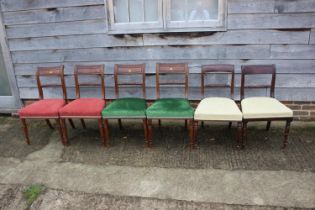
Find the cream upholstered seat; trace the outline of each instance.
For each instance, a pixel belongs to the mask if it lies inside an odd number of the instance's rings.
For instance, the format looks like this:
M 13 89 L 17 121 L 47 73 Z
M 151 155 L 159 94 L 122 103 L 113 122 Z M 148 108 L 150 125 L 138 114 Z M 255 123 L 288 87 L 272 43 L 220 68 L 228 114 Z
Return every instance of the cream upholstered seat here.
M 202 100 L 195 111 L 194 119 L 196 120 L 207 121 L 207 120 L 214 121 L 242 121 L 242 114 L 236 103 L 231 99 L 230 98 L 218 97 L 210 97 Z
M 283 104 L 276 99 L 275 98 L 267 97 L 248 97 L 250 98 L 243 99 L 241 102 L 242 110 L 244 119 L 256 119 L 267 118 L 265 119 L 272 118 L 288 118 L 293 117 L 293 111 Z

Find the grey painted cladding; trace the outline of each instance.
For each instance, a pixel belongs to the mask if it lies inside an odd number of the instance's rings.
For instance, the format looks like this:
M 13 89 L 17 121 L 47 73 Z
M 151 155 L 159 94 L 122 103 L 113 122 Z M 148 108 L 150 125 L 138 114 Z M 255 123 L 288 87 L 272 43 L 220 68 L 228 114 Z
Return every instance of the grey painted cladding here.
M 228 0 L 227 10 L 227 31 L 221 32 L 144 34 L 124 35 L 108 35 L 104 4 L 104 0 L 56 0 L 52 1 L 42 0 L 1 0 L 1 8 L 18 87 L 22 99 L 38 98 L 34 74 L 38 66 L 53 66 L 61 64 L 65 65 L 66 80 L 70 97 L 74 97 L 73 69 L 75 64 L 104 64 L 106 71 L 106 92 L 107 98 L 114 98 L 113 83 L 113 68 L 115 63 L 146 63 L 148 76 L 147 81 L 148 99 L 155 99 L 155 80 L 154 75 L 156 62 L 184 62 L 189 64 L 190 73 L 189 80 L 190 90 L 189 99 L 200 100 L 200 66 L 206 64 L 234 64 L 236 69 L 236 90 L 235 99 L 239 99 L 240 74 L 240 66 L 248 64 L 277 64 L 276 97 L 281 100 L 298 101 L 315 101 L 315 0 Z M 167 87 L 162 92 L 167 96 L 181 96 L 181 87 Z M 208 95 L 226 96 L 226 90 L 211 90 Z M 137 96 L 139 92 L 133 88 L 127 88 L 125 96 Z M 98 90 L 88 89 L 84 92 L 90 96 L 98 96 Z M 49 95 L 54 98 L 61 93 L 57 90 L 50 90 Z M 266 94 L 268 90 L 261 90 L 257 92 L 250 92 L 249 95 Z M 262 83 L 264 78 L 258 78 L 257 82 Z

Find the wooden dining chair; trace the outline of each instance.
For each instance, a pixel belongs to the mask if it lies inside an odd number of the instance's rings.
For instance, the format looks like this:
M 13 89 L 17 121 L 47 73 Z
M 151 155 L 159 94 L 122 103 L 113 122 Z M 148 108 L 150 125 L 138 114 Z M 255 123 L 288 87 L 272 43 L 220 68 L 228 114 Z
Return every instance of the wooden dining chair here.
M 290 125 L 293 120 L 293 111 L 276 99 L 274 98 L 275 94 L 276 70 L 275 65 L 249 65 L 245 66 L 242 66 L 241 91 L 241 107 L 243 115 L 243 140 L 242 145 L 244 148 L 244 143 L 247 139 L 247 126 L 248 122 L 257 121 L 267 121 L 266 130 L 269 130 L 271 121 L 285 121 L 286 123 L 284 133 L 283 145 L 282 148 L 284 148 L 287 146 L 288 136 L 289 135 Z M 271 75 L 271 80 L 270 84 L 265 85 L 249 84 L 245 84 L 246 76 L 250 75 Z M 245 88 L 270 88 L 270 97 L 252 97 L 244 98 L 245 94 Z
M 235 79 L 234 66 L 232 65 L 226 65 L 222 64 L 220 65 L 206 65 L 202 66 L 201 77 L 201 93 L 203 98 L 196 108 L 194 117 L 195 125 L 195 135 L 197 134 L 198 122 L 199 121 L 230 122 L 229 127 L 231 127 L 232 122 L 236 122 L 238 126 L 238 130 L 237 141 L 239 145 L 241 137 L 242 121 L 242 113 L 237 105 L 234 100 L 234 77 Z M 205 88 L 220 88 L 229 89 L 230 97 L 205 97 Z M 231 77 L 227 84 L 224 79 L 224 83 L 220 82 L 213 83 L 211 84 L 207 83 L 207 75 L 224 75 L 226 78 Z
M 105 135 L 107 139 L 109 138 L 108 119 L 119 119 L 119 125 L 121 128 L 121 119 L 142 119 L 144 128 L 144 136 L 146 145 L 148 145 L 147 136 L 147 124 L 145 112 L 147 107 L 146 98 L 146 90 L 145 64 L 116 64 L 114 72 L 116 100 L 115 100 L 106 107 L 104 109 L 102 112 L 102 116 L 105 122 Z M 120 89 L 123 87 L 137 87 L 141 87 L 142 93 L 142 98 L 120 97 Z M 128 78 L 122 79 L 123 75 L 129 77 L 129 80 L 133 77 L 141 76 L 140 81 L 129 81 L 128 82 Z
M 193 122 L 194 110 L 187 98 L 188 98 L 188 65 L 183 63 L 175 64 L 167 64 L 158 63 L 156 66 L 156 92 L 157 100 L 146 110 L 146 114 L 148 123 L 148 142 L 150 147 L 153 147 L 152 140 L 152 120 L 163 120 L 167 119 L 176 120 L 184 120 L 189 122 L 189 144 L 190 148 L 193 148 L 195 144 L 194 141 L 194 129 Z M 185 98 L 160 98 L 160 90 L 161 86 L 184 86 Z M 177 79 L 174 81 L 166 80 L 168 81 L 163 81 L 161 77 L 164 75 L 180 75 L 184 76 L 182 80 Z
M 61 131 L 61 127 L 60 127 L 58 111 L 62 107 L 66 104 L 67 96 L 64 77 L 64 65 L 54 67 L 39 67 L 36 73 L 36 78 L 39 94 L 39 100 L 35 102 L 20 109 L 18 113 L 22 124 L 25 137 L 27 144 L 30 144 L 30 140 L 29 136 L 28 127 L 26 121 L 28 119 L 45 119 L 48 126 L 53 129 L 50 119 L 56 120 L 57 126 L 62 137 Z M 61 88 L 62 92 L 62 98 L 50 98 L 48 99 L 44 98 L 44 89 L 49 88 L 57 88 L 55 87 Z M 43 82 L 44 78 L 54 80 L 55 83 Z M 55 82 L 56 79 L 59 82 Z
M 63 136 L 64 141 L 64 145 L 68 146 L 68 139 L 67 128 L 66 124 L 65 119 L 80 119 L 80 120 L 84 129 L 86 127 L 84 119 L 97 119 L 98 121 L 100 135 L 104 146 L 108 146 L 104 134 L 104 125 L 101 116 L 101 112 L 105 105 L 105 93 L 104 70 L 104 65 L 76 65 L 74 73 L 76 92 L 76 99 L 60 109 L 59 112 L 60 119 Z M 82 98 L 80 92 L 81 94 L 81 87 L 96 87 L 100 88 L 101 97 L 97 98 Z M 90 79 L 91 81 L 93 76 L 98 78 L 96 83 L 95 81 L 89 82 L 81 81 L 80 78 L 89 76 L 91 77 Z

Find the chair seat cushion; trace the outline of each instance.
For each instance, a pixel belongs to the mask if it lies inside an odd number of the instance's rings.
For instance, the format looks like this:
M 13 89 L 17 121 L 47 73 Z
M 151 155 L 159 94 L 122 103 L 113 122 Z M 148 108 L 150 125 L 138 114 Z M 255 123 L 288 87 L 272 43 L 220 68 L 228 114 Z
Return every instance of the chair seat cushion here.
M 269 97 L 252 97 L 241 100 L 241 103 L 243 115 L 244 120 L 245 119 L 270 118 L 288 118 L 293 117 L 293 111 L 277 100 L 277 99 Z
M 86 117 L 99 117 L 101 116 L 101 112 L 105 105 L 105 101 L 103 99 L 95 98 L 81 98 L 73 101 L 69 103 L 65 106 L 59 110 L 59 115 L 62 117 L 81 117 L 79 116 Z
M 206 98 L 201 101 L 196 109 L 194 117 L 195 120 L 199 120 L 224 121 L 242 121 L 242 114 L 236 103 L 232 99 L 220 97 L 208 97 L 210 98 Z
M 19 116 L 23 118 L 33 118 L 50 117 L 57 118 L 59 117 L 58 113 L 59 109 L 65 105 L 65 101 L 62 99 L 44 99 L 33 103 L 19 110 Z
M 137 98 L 119 98 L 121 99 L 117 99 L 111 103 L 105 108 L 103 109 L 102 114 L 103 118 L 145 118 L 145 111 L 147 107 L 147 103 L 146 103 L 145 99 Z
M 147 118 L 158 118 L 156 119 L 163 118 L 178 118 L 189 119 L 193 118 L 194 112 L 194 110 L 187 99 L 175 98 L 166 98 L 164 99 L 160 99 L 154 102 L 146 111 Z

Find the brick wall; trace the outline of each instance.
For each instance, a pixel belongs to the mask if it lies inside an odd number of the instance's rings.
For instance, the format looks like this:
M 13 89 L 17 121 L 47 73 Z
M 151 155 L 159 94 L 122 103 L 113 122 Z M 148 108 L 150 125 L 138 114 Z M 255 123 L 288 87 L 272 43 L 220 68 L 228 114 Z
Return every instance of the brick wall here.
M 294 118 L 295 120 L 308 121 L 315 120 L 315 101 L 313 102 L 282 102 L 294 111 Z

